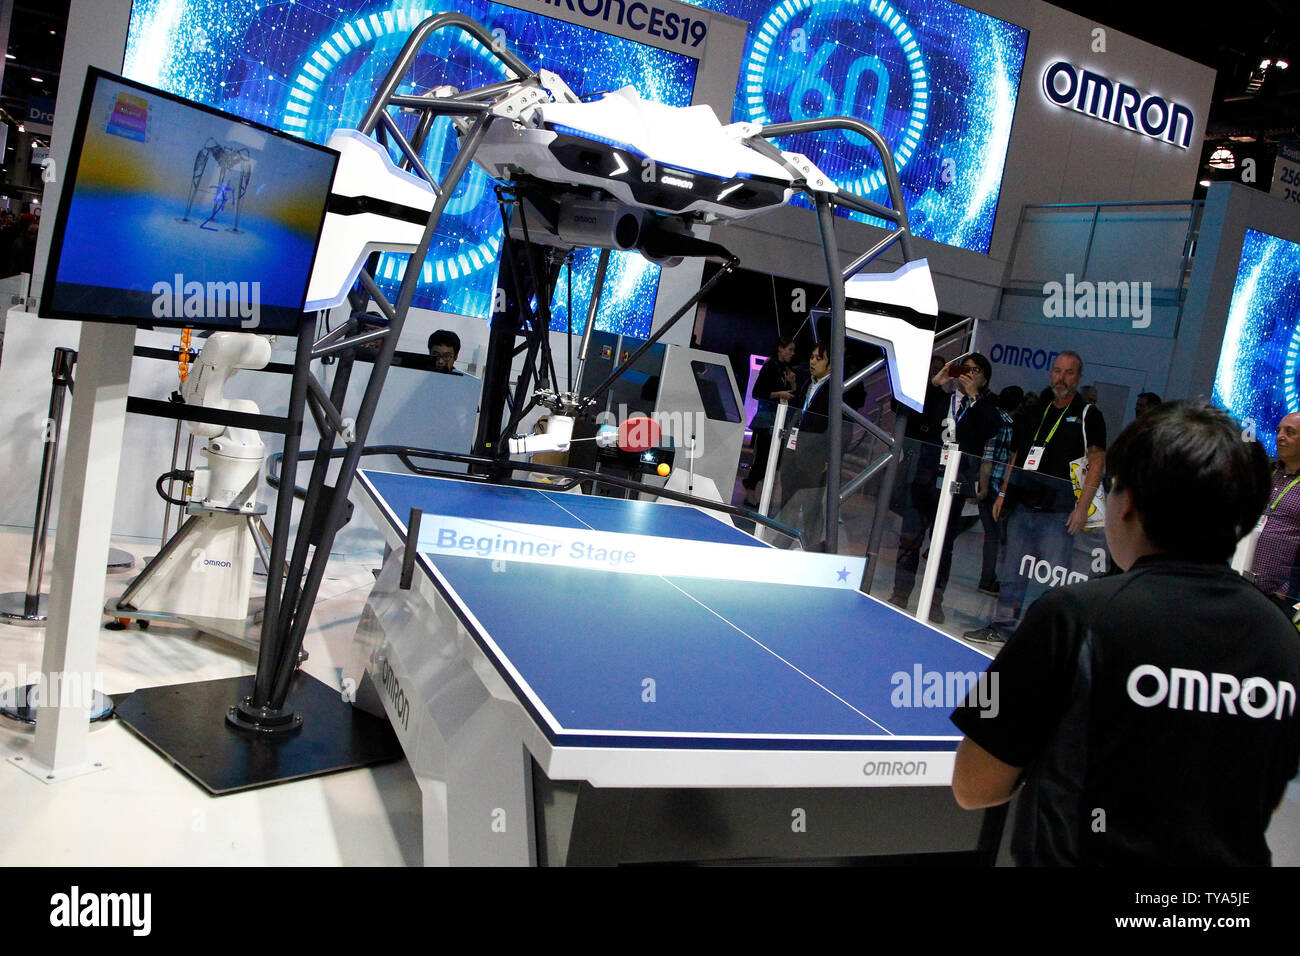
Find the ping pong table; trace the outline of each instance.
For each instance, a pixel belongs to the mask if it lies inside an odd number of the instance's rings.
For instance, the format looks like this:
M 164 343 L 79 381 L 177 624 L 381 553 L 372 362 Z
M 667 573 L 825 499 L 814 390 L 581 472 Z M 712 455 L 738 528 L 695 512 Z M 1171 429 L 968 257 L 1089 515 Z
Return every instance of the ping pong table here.
M 951 860 L 958 853 L 992 862 L 1003 816 L 961 812 L 948 790 L 959 735 L 947 715 L 987 666 L 988 656 L 856 590 L 863 559 L 774 549 L 716 515 L 691 507 L 362 470 L 357 494 L 391 547 L 357 630 L 358 660 L 366 661 L 356 703 L 391 720 L 423 792 L 425 863 L 523 864 L 803 860 Z M 421 511 L 411 556 L 406 554 L 412 508 Z

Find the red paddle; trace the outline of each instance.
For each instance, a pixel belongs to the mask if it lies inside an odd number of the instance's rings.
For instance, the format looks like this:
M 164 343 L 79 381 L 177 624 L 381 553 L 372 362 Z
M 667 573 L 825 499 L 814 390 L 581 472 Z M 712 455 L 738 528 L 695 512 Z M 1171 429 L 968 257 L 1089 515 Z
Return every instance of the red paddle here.
M 621 450 L 629 452 L 643 452 L 659 444 L 661 433 L 660 425 L 648 416 L 634 416 L 626 419 L 618 425 L 618 446 Z

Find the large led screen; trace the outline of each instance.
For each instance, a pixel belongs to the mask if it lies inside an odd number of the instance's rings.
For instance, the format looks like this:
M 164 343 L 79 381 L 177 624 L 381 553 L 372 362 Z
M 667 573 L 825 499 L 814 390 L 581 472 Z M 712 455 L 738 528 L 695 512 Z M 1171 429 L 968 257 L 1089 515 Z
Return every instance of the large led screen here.
M 703 0 L 698 5 L 750 22 L 733 119 L 764 124 L 839 115 L 861 119 L 881 132 L 894 154 L 914 234 L 921 237 L 983 253 L 989 249 L 1028 35 L 1026 29 L 944 0 Z M 834 132 L 787 137 L 777 143 L 784 150 L 805 154 L 839 184 L 884 205 L 890 205 L 879 162 L 864 138 L 854 133 Z M 874 221 L 854 212 L 850 218 Z
M 697 60 L 486 0 L 457 0 L 433 4 L 403 0 L 334 0 L 330 3 L 252 3 L 245 0 L 138 0 L 133 4 L 124 68 L 127 77 L 323 143 L 336 128 L 356 126 L 379 84 L 415 25 L 439 10 L 458 10 L 480 21 L 532 66 L 556 71 L 579 96 L 632 84 L 645 98 L 685 107 L 692 99 Z M 424 264 L 414 304 L 419 307 L 486 318 L 490 310 L 503 229 L 492 179 L 473 165 L 441 219 L 435 244 Z M 400 92 L 421 93 L 441 84 L 467 89 L 505 78 L 497 59 L 465 34 L 448 30 L 429 40 Z M 634 253 L 614 253 L 596 326 L 609 332 L 647 337 L 660 269 Z M 424 162 L 436 176 L 447 169 L 456 153 L 456 137 L 448 119 L 439 119 L 429 139 Z M 573 275 L 572 298 L 577 330 L 584 326 L 596 257 L 582 255 Z M 405 257 L 385 256 L 380 266 L 380 286 L 393 293 L 405 269 Z M 567 326 L 568 287 L 563 280 L 555 297 L 555 328 Z M 409 133 L 413 117 L 402 117 Z
M 1276 455 L 1276 428 L 1283 415 L 1300 411 L 1300 393 L 1297 388 L 1300 358 L 1300 244 L 1247 228 L 1232 296 L 1211 399 L 1253 431 L 1271 455 Z

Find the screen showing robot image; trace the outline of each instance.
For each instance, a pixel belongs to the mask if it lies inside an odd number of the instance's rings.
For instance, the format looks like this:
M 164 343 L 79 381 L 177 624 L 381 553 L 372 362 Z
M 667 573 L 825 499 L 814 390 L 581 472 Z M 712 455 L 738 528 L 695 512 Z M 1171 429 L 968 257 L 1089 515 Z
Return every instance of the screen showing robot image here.
M 1212 393 L 1212 402 L 1227 411 L 1258 439 L 1271 456 L 1276 455 L 1276 429 L 1283 415 L 1300 411 L 1300 244 L 1252 229 L 1246 230 Z
M 338 155 L 331 151 L 92 69 L 87 80 L 56 221 L 41 312 L 47 316 L 129 322 L 135 324 L 295 333 L 303 320 L 303 304 Z
M 331 3 L 218 3 L 211 0 L 134 0 L 123 72 L 142 81 L 321 143 L 337 128 L 356 126 L 415 25 L 440 11 L 457 11 L 476 19 L 534 68 L 555 71 L 580 97 L 632 84 L 644 98 L 682 107 L 691 104 L 697 59 L 487 0 L 451 0 L 436 4 L 406 0 L 337 0 Z M 423 263 L 413 304 L 417 307 L 483 318 L 490 316 L 502 238 L 502 221 L 493 180 L 475 164 L 461 181 L 438 225 L 431 250 Z M 454 29 L 429 37 L 399 93 L 423 93 L 439 85 L 469 89 L 508 78 L 498 60 L 478 42 Z M 660 270 L 636 253 L 613 253 L 597 319 L 598 330 L 648 337 Z M 576 332 L 585 325 L 597 256 L 578 252 L 570 284 L 567 268 L 555 288 L 553 329 L 566 329 L 571 290 Z M 456 156 L 459 141 L 448 118 L 436 120 L 422 155 L 432 175 L 442 176 Z M 408 256 L 384 255 L 377 269 L 380 288 L 393 296 L 405 272 Z M 412 116 L 398 115 L 405 133 L 413 133 Z
M 699 0 L 702 7 L 747 20 L 749 27 L 732 120 L 766 124 L 844 115 L 860 119 L 880 132 L 894 154 L 913 233 L 918 236 L 985 254 L 989 249 L 1028 38 L 1026 29 L 946 0 Z M 859 134 L 835 131 L 787 137 L 777 141 L 781 149 L 803 153 L 838 184 L 885 206 L 890 204 L 877 154 Z M 883 226 L 882 222 L 851 212 L 850 218 Z

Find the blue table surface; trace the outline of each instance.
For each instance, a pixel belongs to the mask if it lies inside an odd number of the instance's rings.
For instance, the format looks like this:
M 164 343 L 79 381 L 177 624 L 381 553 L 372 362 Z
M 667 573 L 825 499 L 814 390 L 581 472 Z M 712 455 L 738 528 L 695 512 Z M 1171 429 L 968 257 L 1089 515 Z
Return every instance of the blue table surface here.
M 426 553 L 421 559 L 436 567 L 444 589 L 544 730 L 556 743 L 713 747 L 721 735 L 772 735 L 768 738 L 731 741 L 729 746 L 807 748 L 809 734 L 838 737 L 813 744 L 830 749 L 861 747 L 865 737 L 888 749 L 952 749 L 961 735 L 948 719 L 952 695 L 927 706 L 909 691 L 919 675 L 980 674 L 988 664 L 987 656 L 855 590 L 637 574 Z M 691 537 L 697 531 L 730 539 L 731 527 L 692 509 L 578 496 L 541 495 L 530 490 L 373 473 L 367 477 L 388 502 L 400 531 L 412 506 L 434 513 L 575 527 L 612 524 L 631 513 L 633 524 L 668 536 Z M 907 694 L 900 692 L 900 675 L 906 675 Z M 563 509 L 545 500 L 562 497 Z

